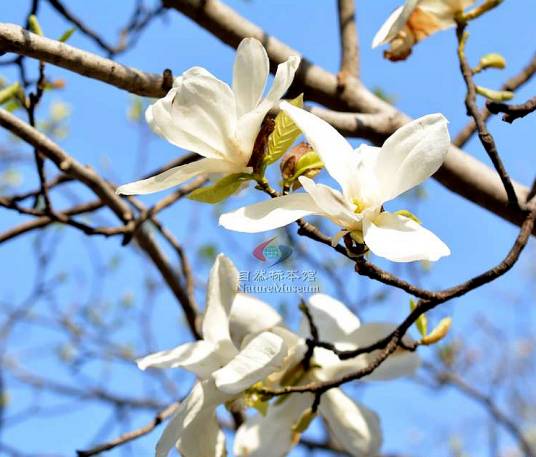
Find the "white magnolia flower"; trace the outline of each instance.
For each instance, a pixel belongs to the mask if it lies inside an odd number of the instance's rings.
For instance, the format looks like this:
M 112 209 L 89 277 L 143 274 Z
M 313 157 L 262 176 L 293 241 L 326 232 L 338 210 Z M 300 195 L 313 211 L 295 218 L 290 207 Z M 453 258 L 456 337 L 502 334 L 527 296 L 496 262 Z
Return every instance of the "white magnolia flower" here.
M 373 40 L 372 48 L 385 44 L 390 44 L 390 49 L 384 52 L 385 57 L 394 61 L 406 59 L 411 53 L 413 45 L 437 31 L 443 30 L 455 25 L 455 17 L 464 11 L 464 9 L 473 4 L 477 0 L 406 0 L 405 4 L 394 11 L 377 33 Z
M 293 426 L 312 404 L 314 399 L 313 394 L 291 394 L 290 396 L 277 398 L 271 403 L 265 416 L 258 415 L 250 417 L 238 430 L 235 438 L 233 455 L 240 457 L 281 457 L 286 455 L 297 442 L 292 430 Z M 351 399 L 340 388 L 333 388 L 322 395 L 318 412 L 325 420 L 333 438 L 343 449 L 353 456 L 375 456 L 381 445 L 382 438 L 378 416 L 369 409 Z M 392 332 L 396 326 L 388 324 L 375 323 L 361 326 L 359 319 L 342 303 L 326 295 L 316 294 L 310 298 L 308 306 L 322 341 L 332 342 L 340 349 L 354 349 L 374 343 Z M 290 366 L 288 372 L 294 373 L 289 377 L 300 380 L 295 384 L 305 384 L 310 382 L 332 380 L 367 366 L 377 353 L 366 354 L 343 362 L 331 351 L 321 348 L 316 348 L 309 369 L 305 372 L 301 366 Z M 419 358 L 415 353 L 403 351 L 396 353 L 385 361 L 382 365 L 364 380 L 386 380 L 414 374 L 419 365 Z M 309 325 L 304 318 L 300 332 L 302 346 L 304 337 L 309 335 Z
M 116 190 L 120 194 L 144 194 L 160 191 L 184 182 L 199 174 L 216 174 L 251 173 L 249 163 L 255 141 L 265 116 L 272 107 L 284 94 L 291 84 L 300 62 L 299 56 L 292 56 L 278 67 L 272 86 L 267 95 L 263 97 L 265 86 L 269 73 L 269 60 L 262 44 L 254 38 L 246 38 L 239 45 L 234 63 L 232 88 L 203 68 L 193 67 L 175 79 L 173 87 L 166 96 L 149 107 L 146 112 L 146 120 L 154 132 L 176 146 L 189 150 L 203 156 L 201 160 L 173 168 L 153 177 L 121 186 Z
M 287 347 L 283 338 L 272 332 L 263 330 L 276 326 L 281 317 L 264 303 L 241 294 L 237 295 L 239 274 L 230 260 L 223 255 L 219 255 L 211 271 L 207 289 L 207 303 L 202 325 L 203 340 L 181 345 L 176 348 L 152 354 L 137 361 L 141 370 L 149 367 L 168 368 L 183 368 L 195 373 L 200 380 L 181 404 L 164 431 L 157 445 L 156 452 L 157 457 L 166 457 L 174 444 L 184 457 L 220 457 L 224 454 L 225 444 L 223 435 L 216 421 L 215 410 L 218 405 L 238 398 L 246 389 L 281 368 L 287 356 Z M 251 322 L 252 308 L 256 309 L 255 320 Z
M 252 205 L 220 216 L 220 224 L 231 230 L 250 233 L 265 231 L 281 227 L 308 215 L 323 215 L 343 229 L 334 238 L 335 244 L 343 234 L 349 233 L 360 242 L 364 242 L 374 254 L 396 262 L 423 260 L 433 261 L 450 254 L 449 248 L 431 232 L 412 219 L 400 214 L 383 211 L 383 204 L 418 185 L 437 171 L 443 162 L 450 144 L 446 119 L 440 114 L 428 115 L 407 124 L 399 129 L 387 139 L 381 148 L 363 145 L 355 150 L 332 126 L 310 113 L 282 101 L 281 107 L 294 121 L 319 155 L 329 173 L 341 186 L 341 192 L 303 176 L 299 179 L 306 193 L 294 193 Z

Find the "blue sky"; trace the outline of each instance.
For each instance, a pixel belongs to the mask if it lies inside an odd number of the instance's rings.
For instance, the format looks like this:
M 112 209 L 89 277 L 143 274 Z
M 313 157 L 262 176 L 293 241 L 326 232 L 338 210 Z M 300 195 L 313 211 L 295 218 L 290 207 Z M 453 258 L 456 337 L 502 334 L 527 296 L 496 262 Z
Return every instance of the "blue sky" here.
M 118 184 L 140 177 L 140 163 L 146 171 L 170 161 L 180 151 L 129 122 L 126 115 L 132 96 L 111 87 L 48 65 L 47 75 L 66 81 L 65 90 L 47 95 L 47 103 L 59 99 L 71 105 L 70 135 L 60 144 L 80 161 L 90 164 Z M 441 111 L 449 120 L 452 137 L 466 123 L 463 104 L 464 86 L 456 63 L 454 31 L 440 33 L 418 45 L 409 61 L 394 64 L 383 59 L 381 50 L 370 50 L 373 35 L 398 2 L 369 0 L 358 3 L 358 26 L 360 31 L 362 78 L 369 87 L 378 87 L 395 97 L 397 107 L 414 117 Z M 513 226 L 452 193 L 431 179 L 425 186 L 427 198 L 417 205 L 410 197 L 396 202 L 397 208 L 415 209 L 422 221 L 448 244 L 453 255 L 436 263 L 422 282 L 429 288 L 447 287 L 478 273 L 501 260 L 518 232 Z M 385 437 L 384 451 L 407 451 L 413 455 L 430 455 L 429 446 L 455 432 L 464 436 L 465 429 L 483 421 L 479 408 L 450 392 L 438 395 L 405 380 L 356 388 L 358 398 L 381 414 Z M 60 235 L 50 234 L 44 241 L 58 244 L 52 271 L 69 273 L 69 279 L 54 299 L 60 308 L 76 301 L 87 303 L 117 302 L 125 293 L 135 294 L 135 306 L 141 306 L 144 278 L 156 276 L 145 259 L 133 251 L 121 249 L 118 239 L 93 239 L 89 245 L 80 242 L 81 235 L 67 228 Z M 135 48 L 119 58 L 119 62 L 157 73 L 168 67 L 177 75 L 193 65 L 203 66 L 225 81 L 230 81 L 234 52 L 186 18 L 170 10 L 165 21 L 157 20 L 148 28 Z M 236 10 L 328 70 L 337 72 L 339 60 L 335 1 L 228 1 Z M 501 52 L 509 62 L 506 71 L 491 71 L 479 77 L 479 83 L 494 88 L 525 65 L 535 51 L 526 44 L 533 42 L 534 3 L 529 0 L 509 1 L 471 27 L 469 54 L 475 64 L 479 56 L 489 52 Z M 524 301 L 533 291 L 527 289 L 528 269 L 535 250 L 533 241 L 517 269 L 492 285 L 446 305 L 430 315 L 432 323 L 448 313 L 454 317 L 454 335 L 467 336 L 478 316 L 485 316 L 514 338 L 520 327 L 519 309 L 509 303 L 512 296 Z M 193 256 L 203 244 L 212 243 L 232 257 L 240 270 L 259 268 L 248 252 L 272 234 L 248 235 L 226 233 L 217 224 L 216 212 L 223 210 L 182 201 L 162 214 L 162 219 Z M 73 449 L 85 447 L 106 420 L 105 411 L 99 405 L 74 410 L 66 416 L 50 416 L 4 430 L 3 437 L 12 444 L 24 443 L 24 450 L 72 453 Z M 0 251 L 0 301 L 16 303 L 28 295 L 35 274 L 32 257 L 34 234 L 3 245 Z M 528 118 L 509 126 L 494 119 L 490 124 L 510 175 L 524 184 L 531 182 L 534 171 L 529 158 L 533 156 L 534 118 Z M 61 337 L 44 329 L 28 331 L 23 324 L 13 335 L 11 341 L 25 363 L 36 372 L 67 380 L 70 373 L 59 366 L 52 350 Z M 156 349 L 168 348 L 189 337 L 183 328 L 173 297 L 166 291 L 157 294 L 154 304 Z M 72 2 L 71 8 L 94 28 L 114 42 L 128 2 L 98 2 Z M 395 291 L 384 304 L 369 307 L 361 313 L 363 320 L 399 321 L 407 313 L 409 296 Z M 128 394 L 144 389 L 144 374 L 130 367 L 123 367 L 110 374 L 110 386 L 117 392 Z M 351 297 L 381 288 L 353 275 L 351 267 L 341 261 L 339 272 Z M 59 37 L 68 26 L 44 4 L 39 17 L 46 36 Z M 105 264 L 120 254 L 120 267 L 106 276 L 99 291 L 91 290 L 93 265 Z M 2 6 L 0 21 L 24 24 L 25 2 L 9 2 Z M 133 346 L 136 354 L 145 351 L 134 325 L 116 336 L 116 341 Z M 487 455 L 483 427 L 474 427 L 476 438 L 469 443 L 471 455 Z M 148 455 L 159 433 L 155 432 L 135 444 L 135 455 Z M 76 32 L 69 44 L 101 54 L 88 39 Z M 252 192 L 229 200 L 224 207 L 230 209 L 261 197 Z M 275 305 L 284 302 L 294 310 L 298 297 L 279 296 L 262 297 Z M 329 249 L 309 242 L 300 241 L 313 256 L 328 256 Z M 0 231 L 22 220 L 1 209 Z M 488 164 L 481 146 L 473 139 L 465 150 Z M 35 183 L 32 168 L 24 168 L 22 188 L 32 188 Z M 521 89 L 515 100 L 522 101 L 534 93 L 534 82 Z M 84 376 L 100 377 L 102 366 L 84 366 Z M 208 265 L 196 262 L 198 280 L 203 281 Z M 22 389 L 10 392 L 15 402 L 25 403 Z M 131 427 L 142 424 L 151 416 L 133 416 Z M 523 312 L 522 325 L 529 329 L 534 317 Z M 17 77 L 13 71 L 0 67 L 0 74 L 7 79 Z M 140 155 L 140 138 L 148 143 L 147 155 Z M 393 270 L 398 267 L 373 258 L 380 266 Z M 43 402 L 58 404 L 57 398 L 43 395 Z M 188 385 L 182 376 L 179 391 L 185 394 Z M 396 271 L 411 279 L 409 268 Z M 163 195 L 142 198 L 149 204 Z M 442 448 L 432 455 L 449 455 Z M 11 141 L 3 134 L 2 144 Z M 423 349 L 426 358 L 431 350 Z

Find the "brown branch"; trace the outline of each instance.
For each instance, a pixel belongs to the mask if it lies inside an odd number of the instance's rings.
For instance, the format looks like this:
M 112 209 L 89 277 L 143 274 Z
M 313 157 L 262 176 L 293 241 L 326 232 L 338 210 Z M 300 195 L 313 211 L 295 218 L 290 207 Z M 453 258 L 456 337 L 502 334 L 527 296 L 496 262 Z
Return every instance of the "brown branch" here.
M 93 78 L 139 95 L 155 97 L 161 97 L 166 93 L 163 76 L 144 73 L 138 70 L 120 65 L 115 62 L 52 40 L 32 34 L 15 25 L 0 23 L 0 51 L 13 52 L 44 60 L 79 74 Z M 324 104 L 332 109 L 345 109 L 362 113 L 380 113 L 387 118 L 391 130 L 384 130 L 370 139 L 378 144 L 411 119 L 374 95 L 354 78 L 348 78 L 343 92 L 338 89 L 337 76 L 305 60 L 296 78 L 296 89 L 304 90 L 308 99 Z M 442 184 L 454 192 L 519 226 L 523 220 L 523 212 L 509 208 L 506 194 L 495 172 L 479 161 L 452 146 L 442 168 L 433 176 Z M 182 11 L 228 44 L 236 47 L 243 37 L 254 36 L 261 40 L 267 48 L 273 70 L 277 64 L 299 53 L 276 39 L 269 36 L 257 26 L 242 18 L 228 7 L 215 0 L 206 1 L 196 0 L 166 0 L 166 5 Z M 528 192 L 527 187 L 514 183 L 516 192 L 520 199 L 524 199 Z M 372 130 L 371 125 L 363 130 L 363 138 L 370 138 Z M 359 118 L 356 117 L 354 135 L 359 135 Z
M 525 457 L 535 457 L 536 453 L 526 438 L 519 426 L 504 412 L 499 408 L 497 404 L 493 401 L 492 397 L 483 393 L 465 381 L 455 373 L 447 371 L 439 371 L 429 363 L 425 363 L 424 366 L 428 370 L 435 376 L 440 386 L 445 385 L 450 385 L 468 397 L 472 399 L 484 407 L 492 417 L 506 429 L 518 443 L 519 447 L 523 450 Z
M 405 290 L 411 285 L 410 293 L 416 293 L 423 297 L 417 304 L 415 308 L 397 328 L 389 335 L 368 346 L 353 350 L 339 351 L 331 343 L 315 342 L 315 345 L 331 350 L 342 359 L 348 359 L 380 350 L 382 351 L 364 368 L 339 378 L 323 382 L 312 382 L 304 385 L 294 386 L 287 386 L 277 389 L 258 389 L 261 394 L 276 396 L 292 393 L 303 393 L 307 392 L 321 394 L 330 389 L 361 378 L 370 374 L 376 369 L 393 353 L 400 347 L 411 350 L 416 348 L 418 343 L 410 347 L 402 341 L 403 336 L 421 315 L 433 309 L 439 305 L 454 298 L 462 296 L 479 287 L 489 283 L 508 272 L 516 263 L 527 244 L 529 238 L 534 229 L 536 216 L 536 203 L 532 199 L 529 203 L 530 211 L 526 213 L 526 217 L 519 233 L 512 247 L 502 261 L 497 265 L 481 274 L 453 287 L 435 292 L 417 288 L 402 280 L 369 264 L 366 265 L 367 270 L 359 271 L 357 265 L 364 262 L 357 260 L 355 269 L 361 274 L 365 274 L 371 278 Z M 309 237 L 308 228 L 300 224 L 300 233 L 313 239 L 318 239 L 318 234 L 314 232 Z
M 87 450 L 77 450 L 76 452 L 78 457 L 90 457 L 112 449 L 118 446 L 120 446 L 143 436 L 151 432 L 176 411 L 180 403 L 176 402 L 168 406 L 156 414 L 156 416 L 147 424 L 135 430 L 127 432 L 108 442 L 96 446 Z
M 467 92 L 465 102 L 468 114 L 474 118 L 480 140 L 495 168 L 500 178 L 508 197 L 509 205 L 516 209 L 519 208 L 518 198 L 513 185 L 501 159 L 494 139 L 490 132 L 488 131 L 486 123 L 481 115 L 477 105 L 477 98 L 476 85 L 473 79 L 473 71 L 465 55 L 465 44 L 469 34 L 466 30 L 466 22 L 459 21 L 456 30 L 456 34 L 458 41 L 458 55 L 461 72 L 467 87 Z
M 0 233 L 0 243 L 16 238 L 16 237 L 33 230 L 42 228 L 54 222 L 54 219 L 48 215 L 40 216 L 32 220 L 21 224 L 8 230 L 3 233 Z M 103 207 L 103 204 L 101 200 L 97 200 L 87 203 L 75 206 L 64 211 L 61 213 L 67 216 L 72 216 L 94 211 Z
M 488 110 L 493 114 L 504 113 L 502 120 L 509 123 L 513 123 L 516 119 L 522 118 L 535 111 L 536 109 L 536 96 L 530 99 L 526 102 L 521 104 L 514 104 L 498 103 L 488 102 L 487 105 Z
M 31 145 L 36 147 L 63 172 L 82 182 L 94 192 L 115 214 L 124 224 L 132 226 L 134 220 L 132 212 L 124 200 L 116 195 L 114 187 L 99 176 L 89 167 L 83 165 L 70 156 L 57 145 L 40 132 L 22 121 L 12 114 L 0 108 L 0 124 L 5 128 Z M 141 249 L 147 253 L 181 305 L 192 333 L 198 338 L 200 334 L 198 326 L 199 315 L 192 298 L 186 293 L 177 277 L 173 267 L 152 237 L 150 233 L 144 230 L 139 230 L 134 237 Z
M 509 79 L 502 85 L 500 90 L 505 91 L 514 91 L 531 80 L 536 72 L 536 52 L 527 65 L 518 73 Z M 466 126 L 459 132 L 453 140 L 453 144 L 460 148 L 465 145 L 476 131 L 476 125 L 474 120 L 470 120 Z M 492 114 L 485 106 L 479 113 L 486 122 Z
M 337 0 L 337 6 L 341 51 L 341 59 L 340 74 L 344 80 L 348 74 L 359 79 L 359 41 L 356 24 L 355 11 L 355 5 L 354 0 Z
M 74 72 L 112 85 L 138 95 L 153 97 L 163 97 L 166 92 L 163 86 L 163 76 L 147 73 L 138 70 L 75 48 L 67 44 L 31 33 L 16 25 L 10 24 L 0 24 L 0 52 L 12 52 L 48 62 Z

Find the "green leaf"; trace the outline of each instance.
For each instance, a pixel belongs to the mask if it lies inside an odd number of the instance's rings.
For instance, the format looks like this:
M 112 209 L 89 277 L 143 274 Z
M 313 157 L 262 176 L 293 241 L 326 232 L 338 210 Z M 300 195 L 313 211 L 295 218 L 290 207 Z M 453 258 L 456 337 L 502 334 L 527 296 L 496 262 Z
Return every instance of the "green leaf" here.
M 296 170 L 293 176 L 285 181 L 287 183 L 291 183 L 297 179 L 300 176 L 306 173 L 311 170 L 317 170 L 322 169 L 324 165 L 317 153 L 313 150 L 303 155 L 297 162 L 296 165 Z
M 70 28 L 63 33 L 58 40 L 58 41 L 63 42 L 67 42 L 74 33 L 77 30 L 74 28 Z
M 422 225 L 422 223 L 420 219 L 418 217 L 408 210 L 403 209 L 403 210 L 394 211 L 396 212 L 394 214 L 402 216 L 412 220 L 417 223 L 421 225 Z
M 505 58 L 501 55 L 497 53 L 490 53 L 481 57 L 478 65 L 473 69 L 473 73 L 478 73 L 488 68 L 503 69 L 506 67 L 506 62 Z
M 223 201 L 237 191 L 242 183 L 248 180 L 252 179 L 251 175 L 243 173 L 239 173 L 226 176 L 212 185 L 203 187 L 194 191 L 188 195 L 188 198 L 192 200 L 206 203 L 215 204 Z
M 423 338 L 426 337 L 427 333 L 427 327 L 428 325 L 426 316 L 423 312 L 418 318 L 415 324 L 419 332 Z M 416 308 L 416 304 L 414 300 L 410 298 L 410 308 L 412 312 Z
M 14 97 L 16 96 L 20 89 L 20 86 L 18 82 L 16 82 L 0 90 L 0 105 L 9 101 Z
M 511 100 L 514 96 L 514 93 L 510 91 L 498 91 L 487 88 L 480 86 L 476 86 L 476 92 L 481 95 L 492 101 L 497 102 L 503 102 Z
M 44 36 L 42 29 L 38 20 L 36 16 L 34 15 L 30 15 L 28 19 L 28 22 L 30 31 L 38 35 L 43 36 Z
M 301 132 L 288 115 L 281 110 L 275 118 L 275 123 L 274 130 L 270 136 L 268 144 L 268 151 L 265 157 L 264 162 L 265 166 L 273 163 L 279 159 L 289 148 L 299 136 Z M 303 93 L 301 95 L 290 101 L 289 103 L 300 108 L 303 107 Z

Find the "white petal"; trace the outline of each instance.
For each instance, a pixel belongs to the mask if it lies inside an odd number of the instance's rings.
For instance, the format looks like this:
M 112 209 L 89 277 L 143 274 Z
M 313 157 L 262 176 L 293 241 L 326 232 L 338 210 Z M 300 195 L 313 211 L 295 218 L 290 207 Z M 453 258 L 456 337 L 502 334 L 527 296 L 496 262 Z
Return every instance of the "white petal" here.
M 172 168 L 164 172 L 146 179 L 123 185 L 117 188 L 116 193 L 122 195 L 136 195 L 153 193 L 167 189 L 183 183 L 196 176 L 207 173 L 226 173 L 231 174 L 245 171 L 245 169 L 239 167 L 234 163 L 221 159 L 202 159 L 190 163 Z
M 271 104 L 270 108 L 276 102 L 285 94 L 293 81 L 296 72 L 300 64 L 300 56 L 290 56 L 287 61 L 278 65 L 272 85 L 264 101 Z
M 420 359 L 416 352 L 405 351 L 401 349 L 397 351 L 386 359 L 373 373 L 361 379 L 364 380 L 389 380 L 401 377 L 413 375 L 420 365 Z M 350 336 L 349 340 L 353 343 L 355 347 L 365 347 L 373 344 L 389 335 L 396 329 L 396 325 L 385 323 L 370 323 L 363 325 Z M 368 360 L 367 364 L 371 362 L 378 356 L 381 351 L 376 351 L 359 357 Z M 404 341 L 409 344 L 412 340 L 405 337 Z
M 353 209 L 340 192 L 328 186 L 321 184 L 317 184 L 311 179 L 304 176 L 300 176 L 299 180 L 305 190 L 312 198 L 318 206 L 323 210 L 324 214 L 332 220 L 336 224 L 347 229 L 351 229 L 359 225 L 361 221 L 361 217 L 353 212 Z
M 284 359 L 287 353 L 287 349 L 282 338 L 270 332 L 263 332 L 254 338 L 242 349 L 238 355 L 225 366 L 212 374 L 218 388 L 224 392 L 230 394 L 236 394 L 243 391 L 252 385 L 281 368 Z
M 249 111 L 244 113 L 238 118 L 236 136 L 246 164 L 249 161 L 255 141 L 263 121 L 267 113 L 284 94 L 291 84 L 300 61 L 299 57 L 291 56 L 286 62 L 279 65 L 271 88 L 267 96 L 255 107 Z
M 232 161 L 236 159 L 236 145 L 233 141 L 236 127 L 236 111 L 234 94 L 230 87 L 202 68 L 194 67 L 183 74 L 182 83 L 176 90 L 176 94 L 172 104 L 172 116 L 178 126 L 192 137 L 202 140 L 214 149 L 222 153 L 224 157 Z
M 285 457 L 295 445 L 292 441 L 292 427 L 298 420 L 305 410 L 313 404 L 313 396 L 309 394 L 291 394 L 280 403 L 276 400 L 271 403 L 266 416 L 257 415 L 249 418 L 239 427 L 235 436 L 233 451 L 233 455 L 237 457 Z
M 404 27 L 407 21 L 413 12 L 420 0 L 407 0 L 403 7 L 397 8 L 380 28 L 373 39 L 372 48 L 374 48 L 380 45 L 385 44 L 392 40 Z
M 237 294 L 239 282 L 239 274 L 236 268 L 230 259 L 221 254 L 216 257 L 214 265 L 211 270 L 207 286 L 207 300 L 205 313 L 203 318 L 202 329 L 203 338 L 218 347 L 219 354 L 229 360 L 238 353 L 231 340 L 229 328 L 229 318 L 232 304 Z
M 301 131 L 318 154 L 323 162 L 328 172 L 341 186 L 344 190 L 349 184 L 352 178 L 352 169 L 349 163 L 356 163 L 352 160 L 353 150 L 351 146 L 343 136 L 328 123 L 316 116 L 302 109 L 293 106 L 286 102 L 282 102 L 280 108 L 290 116 Z
M 422 260 L 435 261 L 442 257 L 450 254 L 450 250 L 437 236 L 414 221 L 408 218 L 390 213 L 383 212 L 373 220 L 363 219 L 364 242 L 374 254 L 388 259 L 395 262 L 408 262 Z
M 240 347 L 243 338 L 248 334 L 255 334 L 272 328 L 281 323 L 282 317 L 268 304 L 252 296 L 241 293 L 238 293 L 235 298 L 232 305 L 230 317 L 230 331 L 232 340 L 236 347 Z
M 180 367 L 188 370 L 194 373 L 201 378 L 205 378 L 222 366 L 221 361 L 216 353 L 216 347 L 211 343 L 202 340 L 200 341 L 184 344 L 173 349 L 163 351 L 152 354 L 137 360 L 138 367 L 143 370 L 147 368 L 176 368 Z
M 215 408 L 220 404 L 232 399 L 233 397 L 224 394 L 217 390 L 212 380 L 207 380 L 196 384 L 188 396 L 183 400 L 178 409 L 165 428 L 156 446 L 156 457 L 166 457 L 173 446 L 177 445 L 184 457 L 221 457 L 221 435 L 215 416 Z M 201 441 L 198 436 L 204 436 Z
M 346 395 L 339 388 L 333 388 L 322 395 L 319 408 L 320 412 L 325 419 L 335 441 L 352 456 L 362 456 L 376 455 L 381 446 L 382 437 L 379 419 L 377 414 L 362 405 L 355 402 Z
M 199 137 L 184 131 L 181 127 L 181 119 L 173 113 L 173 102 L 179 89 L 182 85 L 183 76 L 176 78 L 174 86 L 164 98 L 158 100 L 147 108 L 145 115 L 146 120 L 153 131 L 157 134 L 176 146 L 195 152 L 207 158 L 223 158 L 225 153 L 214 147 L 207 137 Z
M 230 230 L 248 233 L 254 233 L 266 231 L 285 226 L 305 216 L 323 213 L 308 193 L 295 193 L 253 204 L 222 215 L 219 220 L 219 224 Z
M 237 118 L 248 112 L 253 110 L 261 99 L 269 72 L 269 62 L 267 54 L 262 44 L 254 38 L 244 38 L 237 49 L 233 72 L 233 90 L 235 94 L 237 107 Z
M 442 114 L 431 114 L 412 121 L 400 128 L 385 141 L 377 158 L 375 174 L 381 187 L 383 202 L 390 200 L 421 183 L 436 172 L 445 160 L 450 144 L 450 139 L 447 126 L 448 122 Z
M 360 322 L 357 316 L 341 302 L 325 294 L 318 293 L 311 296 L 308 300 L 308 308 L 315 324 L 319 332 L 320 340 L 335 343 L 345 341 L 349 335 L 356 331 L 360 326 Z M 304 336 L 309 336 L 310 332 L 307 320 L 303 317 L 300 332 Z

